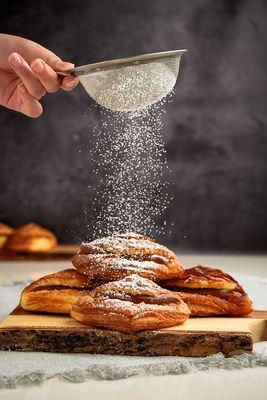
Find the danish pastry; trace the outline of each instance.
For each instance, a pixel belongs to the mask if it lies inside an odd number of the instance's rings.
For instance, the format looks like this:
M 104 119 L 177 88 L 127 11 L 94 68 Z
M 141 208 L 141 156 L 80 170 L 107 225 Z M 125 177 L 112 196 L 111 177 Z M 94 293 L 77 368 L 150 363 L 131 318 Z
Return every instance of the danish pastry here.
M 218 269 L 210 268 L 202 266 L 186 269 L 180 278 L 168 280 L 160 283 L 163 286 L 178 293 L 182 299 L 186 302 L 191 311 L 191 316 L 203 316 L 226 315 L 239 316 L 249 314 L 253 310 L 251 301 L 240 284 L 229 275 Z
M 86 276 L 78 273 L 75 269 L 67 269 L 56 273 L 45 276 L 35 281 L 25 288 L 21 294 L 20 305 L 24 310 L 55 313 L 69 313 L 72 305 L 76 301 L 82 290 L 88 290 L 94 288 L 98 283 Z
M 137 275 L 130 275 L 119 281 L 107 283 L 96 288 L 89 293 L 82 293 L 72 307 L 71 316 L 78 321 L 93 326 L 128 332 L 133 332 L 141 330 L 146 330 L 162 328 L 177 325 L 183 323 L 189 316 L 190 312 L 187 306 L 176 293 L 163 289 L 153 282 Z
M 13 233 L 14 229 L 5 224 L 1 223 L 0 224 L 0 249 L 2 249 L 5 245 L 8 239 L 12 233 Z
M 72 262 L 79 272 L 93 277 L 102 279 L 106 281 L 113 281 L 121 279 L 132 274 L 136 274 L 153 281 L 157 281 L 179 276 L 182 272 L 183 268 L 175 254 L 167 248 L 154 242 L 153 240 L 147 237 L 132 233 L 127 234 L 119 234 L 95 240 L 89 243 L 84 243 L 80 246 L 80 250 L 73 258 Z
M 164 287 L 172 286 L 179 287 L 202 289 L 219 289 L 232 290 L 236 288 L 238 284 L 232 277 L 219 269 L 212 268 L 199 265 L 198 266 L 184 270 L 181 276 L 164 282 Z
M 14 230 L 13 234 L 12 234 L 7 242 L 6 247 L 9 250 L 19 252 L 43 252 L 51 250 L 57 243 L 56 236 L 50 231 L 34 223 L 29 223 L 18 228 Z

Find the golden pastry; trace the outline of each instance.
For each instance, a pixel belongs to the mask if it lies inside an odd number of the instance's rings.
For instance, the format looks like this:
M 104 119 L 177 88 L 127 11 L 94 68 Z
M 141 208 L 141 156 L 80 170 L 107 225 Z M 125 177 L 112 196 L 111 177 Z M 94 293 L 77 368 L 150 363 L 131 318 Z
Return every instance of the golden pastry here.
M 149 238 L 138 234 L 129 233 L 115 235 L 95 240 L 89 243 L 84 243 L 80 246 L 80 250 L 73 258 L 72 262 L 79 272 L 90 276 L 108 281 L 112 281 L 121 279 L 132 274 L 137 274 L 145 278 L 156 281 L 173 277 L 178 276 L 182 273 L 183 268 L 175 254 L 164 246 L 158 244 Z
M 50 250 L 57 244 L 57 240 L 55 235 L 50 231 L 34 223 L 30 223 L 15 229 L 13 233 L 7 242 L 6 247 L 9 250 L 17 252 L 45 252 Z
M 238 284 L 232 277 L 219 269 L 212 268 L 199 265 L 198 266 L 184 270 L 181 276 L 168 280 L 164 281 L 164 287 L 172 286 L 190 288 L 194 288 L 198 289 L 202 288 L 209 289 L 209 288 L 216 289 L 221 289 L 232 290 L 236 288 Z
M 5 224 L 4 224 L 0 222 L 0 249 L 2 249 L 5 245 L 8 239 L 12 233 L 13 233 L 14 229 Z
M 190 312 L 188 307 L 181 299 L 179 295 L 160 287 L 155 283 L 149 280 L 136 275 L 130 275 L 119 281 L 107 283 L 96 288 L 89 293 L 82 293 L 74 304 L 71 311 L 71 315 L 74 319 L 87 325 L 128 332 L 133 332 L 143 330 L 157 329 L 177 325 L 183 323 L 189 316 Z
M 161 282 L 162 286 L 178 293 L 190 308 L 192 316 L 203 316 L 226 315 L 239 316 L 248 314 L 253 311 L 252 303 L 243 288 L 229 275 L 218 269 L 210 268 L 202 266 L 198 266 L 184 271 L 183 275 L 177 279 L 168 280 Z
M 53 274 L 47 275 L 35 281 L 25 288 L 21 294 L 20 305 L 24 310 L 55 313 L 69 313 L 72 305 L 76 301 L 82 290 L 88 290 L 93 288 L 98 284 L 87 276 L 78 273 L 75 269 L 67 269 Z

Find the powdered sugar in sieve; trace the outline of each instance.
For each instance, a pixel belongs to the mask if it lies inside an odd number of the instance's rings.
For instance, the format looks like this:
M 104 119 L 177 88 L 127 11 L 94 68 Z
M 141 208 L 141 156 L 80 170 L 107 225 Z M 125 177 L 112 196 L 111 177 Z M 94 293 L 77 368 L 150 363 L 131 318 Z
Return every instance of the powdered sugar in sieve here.
M 102 62 L 72 69 L 65 72 L 78 76 L 81 83 L 89 95 L 99 104 L 109 109 L 116 111 L 132 111 L 142 109 L 155 103 L 163 99 L 173 88 L 176 82 L 178 75 L 181 56 L 186 50 L 173 51 L 149 54 L 128 58 Z

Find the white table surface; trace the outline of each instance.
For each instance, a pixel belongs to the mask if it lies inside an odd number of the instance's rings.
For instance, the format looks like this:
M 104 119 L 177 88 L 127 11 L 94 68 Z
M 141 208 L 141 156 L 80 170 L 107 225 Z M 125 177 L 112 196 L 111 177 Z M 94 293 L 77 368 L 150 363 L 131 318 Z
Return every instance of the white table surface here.
M 252 369 L 232 370 L 215 370 L 175 376 L 143 376 L 114 381 L 102 381 L 92 380 L 82 383 L 76 384 L 59 381 L 58 379 L 51 379 L 40 386 L 22 387 L 16 389 L 0 390 L 0 400 L 9 399 L 53 399 L 76 400 L 85 399 L 100 400 L 104 399 L 115 400 L 125 399 L 130 400 L 134 399 L 155 400 L 183 399 L 212 400 L 250 399 L 267 400 L 267 367 L 257 367 Z M 186 267 L 202 264 L 210 266 L 217 266 L 232 274 L 247 274 L 267 278 L 267 256 L 195 255 L 183 255 L 179 257 Z M 0 284 L 8 282 L 19 281 L 30 279 L 35 279 L 45 274 L 54 272 L 71 265 L 65 262 L 0 262 Z

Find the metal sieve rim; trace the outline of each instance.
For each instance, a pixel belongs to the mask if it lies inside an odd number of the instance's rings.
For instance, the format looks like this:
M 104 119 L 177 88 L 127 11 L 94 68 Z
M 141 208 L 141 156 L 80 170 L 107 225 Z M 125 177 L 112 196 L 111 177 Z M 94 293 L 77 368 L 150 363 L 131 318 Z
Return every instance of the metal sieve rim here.
M 81 66 L 64 71 L 65 72 L 60 74 L 64 75 L 73 74 L 77 76 L 83 75 L 89 72 L 98 71 L 107 69 L 112 68 L 120 68 L 120 66 L 130 65 L 142 63 L 146 63 L 156 59 L 163 59 L 169 57 L 181 56 L 183 54 L 188 51 L 185 49 L 180 50 L 176 50 L 168 51 L 153 53 L 145 54 L 124 58 L 99 62 Z

